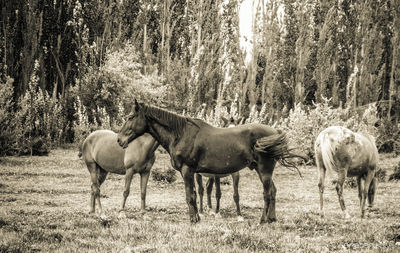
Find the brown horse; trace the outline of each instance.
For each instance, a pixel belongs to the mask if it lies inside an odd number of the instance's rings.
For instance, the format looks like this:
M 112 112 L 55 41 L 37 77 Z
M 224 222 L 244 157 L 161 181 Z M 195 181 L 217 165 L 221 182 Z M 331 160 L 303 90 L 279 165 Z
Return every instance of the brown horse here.
M 92 183 L 91 190 L 90 213 L 95 213 L 95 200 L 100 210 L 100 214 L 102 214 L 102 207 L 100 201 L 100 187 L 109 172 L 122 175 L 125 174 L 125 184 L 122 201 L 121 210 L 124 211 L 126 200 L 129 194 L 132 178 L 135 173 L 139 173 L 141 177 L 141 210 L 145 211 L 145 201 L 147 184 L 151 168 L 155 160 L 154 152 L 159 145 L 151 135 L 147 134 L 141 136 L 133 141 L 124 149 L 119 146 L 117 142 L 117 134 L 109 130 L 97 130 L 89 135 L 82 144 L 82 156 L 90 173 Z
M 346 219 L 350 217 L 346 209 L 343 197 L 343 186 L 346 176 L 356 176 L 359 194 L 361 213 L 361 217 L 364 217 L 365 211 L 365 201 L 368 196 L 369 207 L 372 207 L 374 200 L 376 188 L 376 183 L 375 174 L 379 157 L 374 138 L 370 135 L 365 133 L 355 133 L 345 127 L 335 126 L 331 126 L 322 131 L 318 136 L 314 145 L 316 161 L 319 173 L 320 210 L 322 216 L 324 216 L 323 203 L 323 198 L 325 175 L 327 170 L 331 172 L 336 172 L 338 177 L 336 185 L 336 189 L 338 196 L 340 205 Z M 362 181 L 364 181 L 364 189 L 362 186 Z
M 146 133 L 150 133 L 166 150 L 170 154 L 173 167 L 181 172 L 185 185 L 186 199 L 189 209 L 190 220 L 194 223 L 200 221 L 196 200 L 196 194 L 194 188 L 194 173 L 227 174 L 234 173 L 245 167 L 256 170 L 263 185 L 264 193 L 264 207 L 260 223 L 276 221 L 275 206 L 276 188 L 272 179 L 272 175 L 277 161 L 286 166 L 294 165 L 286 159 L 299 156 L 291 154 L 287 144 L 286 135 L 277 130 L 262 124 L 247 124 L 229 128 L 216 128 L 201 120 L 180 116 L 174 113 L 155 107 L 139 103 L 135 100 L 133 109 L 118 135 L 118 143 L 124 148 L 128 147 L 129 142 Z
M 226 177 L 230 175 L 232 176 L 233 186 L 234 191 L 233 198 L 236 206 L 237 218 L 238 221 L 242 221 L 244 220 L 241 213 L 239 202 L 239 194 L 238 189 L 240 176 L 239 171 L 230 174 L 220 175 L 216 174 L 198 173 L 195 174 L 196 181 L 198 186 L 199 200 L 200 209 L 199 212 L 203 214 L 203 201 L 204 189 L 202 179 L 203 176 L 208 178 L 206 185 L 207 193 L 207 205 L 210 211 L 212 208 L 211 194 L 212 192 L 214 182 L 215 184 L 216 194 L 215 192 L 216 202 L 215 213 L 212 213 L 217 217 L 219 217 L 220 199 L 222 195 L 220 188 L 220 178 Z M 234 119 L 232 116 L 229 120 L 221 116 L 223 122 L 222 127 L 233 127 L 241 123 L 242 118 Z

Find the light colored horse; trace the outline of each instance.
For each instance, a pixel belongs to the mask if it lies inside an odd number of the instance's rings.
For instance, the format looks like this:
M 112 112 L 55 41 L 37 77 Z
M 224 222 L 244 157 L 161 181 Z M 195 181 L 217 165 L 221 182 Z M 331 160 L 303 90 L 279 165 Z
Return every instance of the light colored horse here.
M 159 145 L 151 135 L 145 134 L 130 142 L 125 150 L 117 142 L 117 134 L 109 130 L 97 130 L 89 135 L 82 144 L 82 153 L 80 154 L 85 162 L 90 173 L 92 183 L 91 190 L 90 213 L 95 213 L 95 200 L 100 210 L 100 215 L 103 215 L 103 212 L 100 200 L 100 187 L 109 172 L 122 175 L 125 174 L 125 184 L 121 206 L 121 210 L 124 211 L 126 200 L 129 194 L 131 182 L 134 174 L 139 173 L 141 177 L 141 211 L 145 211 L 145 201 L 147 184 L 151 168 L 153 166 L 155 159 L 154 153 Z M 121 216 L 123 216 L 124 212 L 121 212 Z
M 366 133 L 356 133 L 344 127 L 338 126 L 331 126 L 322 131 L 318 136 L 314 145 L 316 162 L 319 172 L 319 181 L 320 207 L 321 215 L 324 216 L 323 203 L 324 184 L 326 171 L 336 172 L 337 178 L 336 190 L 338 195 L 340 205 L 346 219 L 350 217 L 346 209 L 343 197 L 343 186 L 346 176 L 352 177 L 356 175 L 360 202 L 361 218 L 365 216 L 365 204 L 367 197 L 371 208 L 373 205 L 376 188 L 376 183 L 375 174 L 377 167 L 378 159 L 379 159 L 374 137 Z M 362 184 L 364 180 L 364 187 Z

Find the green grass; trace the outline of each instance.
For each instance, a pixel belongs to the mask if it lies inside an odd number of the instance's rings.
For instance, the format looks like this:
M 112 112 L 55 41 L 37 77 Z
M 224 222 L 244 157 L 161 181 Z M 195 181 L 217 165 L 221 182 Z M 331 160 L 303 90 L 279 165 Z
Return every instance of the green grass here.
M 241 173 L 239 192 L 244 222 L 236 222 L 232 184 L 222 184 L 221 219 L 205 214 L 199 224 L 191 225 L 188 218 L 183 182 L 178 173 L 176 181 L 170 184 L 156 182 L 150 176 L 147 199 L 147 213 L 140 214 L 140 199 L 139 176 L 135 176 L 127 204 L 127 219 L 119 219 L 118 214 L 123 189 L 124 177 L 110 174 L 101 188 L 101 199 L 107 218 L 103 219 L 95 215 L 89 215 L 90 180 L 88 171 L 82 160 L 78 159 L 76 150 L 66 149 L 58 149 L 43 157 L 6 157 L 0 159 L 0 252 L 214 252 L 329 252 L 333 251 L 344 252 L 352 251 L 363 252 L 391 252 L 400 250 L 400 189 L 398 181 L 379 182 L 376 200 L 376 208 L 366 214 L 368 218 L 361 220 L 356 189 L 345 187 L 344 194 L 347 207 L 353 218 L 348 222 L 343 221 L 334 186 L 327 179 L 325 195 L 326 218 L 318 216 L 319 202 L 316 167 L 301 167 L 303 179 L 296 173 L 279 166 L 275 169 L 274 180 L 278 190 L 276 208 L 278 221 L 271 224 L 259 225 L 263 201 L 261 184 L 255 172 L 245 168 Z M 400 158 L 386 155 L 381 157 L 380 167 L 386 170 L 389 176 Z M 167 154 L 157 152 L 156 167 L 169 166 L 170 160 Z

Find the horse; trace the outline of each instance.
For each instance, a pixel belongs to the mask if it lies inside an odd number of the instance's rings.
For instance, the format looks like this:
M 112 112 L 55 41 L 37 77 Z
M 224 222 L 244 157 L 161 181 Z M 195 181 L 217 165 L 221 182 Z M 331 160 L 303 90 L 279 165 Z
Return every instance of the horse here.
M 242 221 L 244 220 L 241 213 L 239 202 L 239 194 L 238 190 L 240 175 L 238 171 L 231 174 L 217 175 L 219 174 L 196 173 L 195 176 L 198 187 L 200 211 L 198 212 L 203 213 L 203 200 L 204 190 L 202 178 L 203 176 L 208 178 L 206 185 L 207 193 L 207 205 L 210 211 L 212 208 L 211 195 L 214 183 L 215 183 L 216 193 L 215 195 L 216 199 L 215 216 L 217 217 L 219 216 L 220 200 L 221 196 L 222 196 L 220 188 L 220 178 L 226 177 L 230 175 L 232 176 L 233 185 L 234 191 L 233 198 L 236 206 L 237 218 L 238 221 Z M 233 127 L 241 123 L 242 118 L 234 119 L 232 116 L 229 120 L 224 117 L 220 117 L 223 122 L 222 127 Z
M 100 186 L 105 180 L 108 173 L 113 173 L 123 175 L 125 174 L 125 184 L 120 212 L 120 216 L 124 216 L 125 204 L 130 191 L 131 182 L 134 174 L 139 173 L 141 178 L 140 182 L 141 192 L 141 212 L 145 211 L 146 190 L 150 172 L 155 160 L 155 151 L 159 145 L 153 137 L 149 134 L 145 134 L 130 142 L 126 149 L 121 148 L 117 142 L 117 134 L 109 130 L 98 130 L 91 133 L 84 141 L 82 145 L 82 151 L 80 154 L 85 162 L 90 173 L 92 183 L 91 190 L 90 209 L 89 213 L 95 213 L 95 200 L 100 210 L 100 215 L 103 215 L 103 212 L 100 200 Z
M 361 219 L 365 214 L 365 204 L 368 197 L 369 207 L 373 207 L 376 189 L 376 181 L 375 174 L 379 157 L 374 137 L 366 133 L 356 133 L 344 127 L 338 126 L 331 126 L 322 131 L 317 138 L 314 147 L 317 167 L 319 172 L 319 180 L 318 184 L 320 199 L 320 214 L 324 217 L 323 202 L 323 197 L 325 176 L 327 170 L 333 173 L 337 173 L 336 189 L 338 196 L 340 205 L 345 219 L 351 218 L 346 209 L 343 197 L 343 186 L 346 176 L 352 177 L 357 176 L 358 196 L 360 201 Z M 362 181 L 364 181 L 364 187 L 362 187 Z
M 151 134 L 170 155 L 172 166 L 181 173 L 184 181 L 186 196 L 186 200 L 189 210 L 190 223 L 196 223 L 200 221 L 196 200 L 196 193 L 194 187 L 194 173 L 227 174 L 236 172 L 246 167 L 256 170 L 263 185 L 264 205 L 260 223 L 276 221 L 275 205 L 276 189 L 272 176 L 277 161 L 287 167 L 296 165 L 288 159 L 299 156 L 290 152 L 285 134 L 271 127 L 262 124 L 254 123 L 237 126 L 230 128 L 220 128 L 214 127 L 200 119 L 195 119 L 179 115 L 160 108 L 140 103 L 135 99 L 132 110 L 118 133 L 118 143 L 124 148 L 128 147 L 129 142 L 146 133 Z

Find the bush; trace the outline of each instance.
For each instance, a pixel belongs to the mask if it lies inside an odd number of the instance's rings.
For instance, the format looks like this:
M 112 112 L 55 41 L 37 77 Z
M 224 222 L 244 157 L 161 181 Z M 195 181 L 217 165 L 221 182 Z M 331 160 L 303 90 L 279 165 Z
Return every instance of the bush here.
M 0 156 L 12 153 L 14 147 L 15 139 L 15 134 L 13 130 L 15 125 L 15 117 L 13 117 L 14 112 L 13 93 L 13 79 L 8 77 L 4 83 L 0 82 Z
M 65 117 L 63 116 L 62 107 L 57 99 L 51 98 L 47 92 L 42 90 L 39 86 L 39 81 L 37 73 L 39 68 L 38 62 L 35 62 L 35 66 L 26 91 L 19 99 L 16 103 L 13 103 L 13 79 L 7 78 L 5 83 L 0 83 L 0 140 L 1 146 L 0 151 L 0 155 L 21 155 L 25 154 L 36 155 L 40 155 L 47 154 L 54 143 L 60 142 L 63 135 L 62 129 L 65 124 Z
M 400 161 L 399 164 L 395 167 L 394 171 L 389 177 L 389 181 L 396 180 L 400 180 Z
M 167 168 L 154 168 L 151 170 L 152 178 L 156 181 L 166 183 L 172 183 L 176 181 L 176 170 L 169 167 Z

